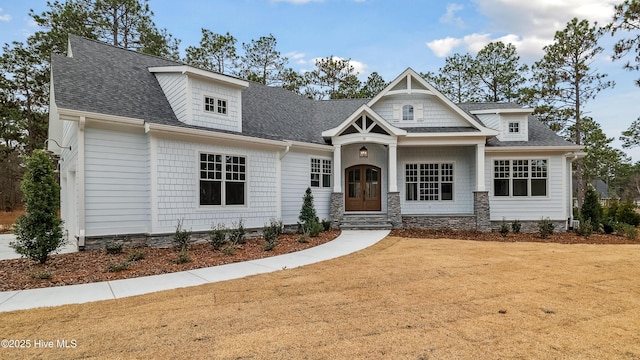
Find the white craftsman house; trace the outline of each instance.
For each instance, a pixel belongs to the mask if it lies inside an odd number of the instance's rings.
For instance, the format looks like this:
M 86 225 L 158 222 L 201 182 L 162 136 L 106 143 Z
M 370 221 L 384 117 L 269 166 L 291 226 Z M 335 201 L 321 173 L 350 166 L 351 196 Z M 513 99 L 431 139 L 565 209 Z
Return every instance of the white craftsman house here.
M 543 217 L 553 220 L 557 229 L 565 229 L 572 216 L 571 161 L 581 154 L 581 147 L 565 141 L 530 115 L 532 111 L 509 103 L 453 103 L 411 69 L 405 70 L 373 99 L 311 101 L 281 88 L 270 87 L 70 35 L 67 56 L 52 56 L 49 135 L 49 149 L 60 156 L 62 215 L 69 238 L 77 238 L 80 246 L 95 247 L 114 237 L 150 243 L 169 237 L 180 219 L 187 229 L 203 233 L 220 223 L 230 227 L 241 219 L 247 228 L 260 228 L 271 219 L 280 219 L 287 225 L 296 225 L 305 189 L 312 188 L 318 215 L 338 227 L 402 227 L 445 228 L 489 231 L 503 221 L 519 220 L 530 229 Z

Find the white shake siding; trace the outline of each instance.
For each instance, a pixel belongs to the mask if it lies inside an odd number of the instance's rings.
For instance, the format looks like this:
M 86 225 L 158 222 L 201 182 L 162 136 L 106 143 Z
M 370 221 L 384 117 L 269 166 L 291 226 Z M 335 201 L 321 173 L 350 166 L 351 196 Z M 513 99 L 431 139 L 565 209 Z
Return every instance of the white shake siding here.
M 566 220 L 566 211 L 563 205 L 563 199 L 565 199 L 565 189 L 563 185 L 563 174 L 567 171 L 563 167 L 562 160 L 562 156 L 555 155 L 549 156 L 534 156 L 522 153 L 517 154 L 505 155 L 487 155 L 485 165 L 486 182 L 485 183 L 486 188 L 489 192 L 491 219 L 493 221 L 499 221 L 503 219 L 512 220 L 516 219 L 521 220 L 538 220 L 549 217 L 552 220 Z M 494 187 L 493 183 L 494 175 L 494 159 L 548 159 L 548 169 L 547 196 L 543 197 L 498 197 L 494 196 Z
M 325 159 L 333 161 L 332 154 L 315 154 L 290 151 L 282 160 L 281 208 L 283 223 L 288 225 L 295 224 L 299 221 L 298 217 L 302 206 L 304 193 L 310 185 L 311 158 Z M 333 182 L 329 188 L 312 188 L 316 212 L 319 219 L 329 219 L 330 211 L 330 199 L 333 186 Z
M 409 215 L 425 214 L 430 215 L 459 214 L 473 214 L 473 208 L 475 181 L 475 147 L 406 147 L 398 148 L 398 185 L 400 193 L 402 214 Z M 453 163 L 454 173 L 454 189 L 453 200 L 425 201 L 406 201 L 406 184 L 405 167 L 406 163 Z
M 85 128 L 85 223 L 87 236 L 139 233 L 145 233 L 149 231 L 150 219 L 150 193 L 148 139 L 144 134 L 136 134 L 91 128 Z
M 470 126 L 470 123 L 454 112 L 447 106 L 434 96 L 416 95 L 405 95 L 400 98 L 389 97 L 382 100 L 373 105 L 372 109 L 386 120 L 395 126 L 402 128 L 419 126 L 436 127 Z M 409 105 L 414 106 L 414 121 L 410 121 L 402 120 L 402 106 Z
M 155 226 L 152 232 L 157 233 L 174 232 L 178 220 L 184 220 L 184 228 L 196 231 L 205 231 L 211 229 L 212 225 L 222 223 L 229 227 L 242 218 L 245 228 L 262 228 L 270 218 L 278 218 L 278 199 L 276 166 L 278 159 L 278 152 L 243 148 L 192 143 L 158 138 L 156 142 L 157 147 L 151 151 L 157 151 L 157 172 L 158 176 L 156 186 L 157 218 L 153 220 Z M 199 165 L 200 153 L 242 156 L 246 157 L 247 169 L 245 191 L 246 205 L 199 206 Z
M 239 132 L 242 130 L 241 115 L 241 90 L 213 82 L 209 82 L 194 78 L 189 79 L 191 91 L 190 105 L 192 109 L 193 117 L 190 124 L 205 127 Z M 222 114 L 212 113 L 203 111 L 205 107 L 204 100 L 205 96 L 225 100 L 227 104 L 227 114 Z
M 166 97 L 178 120 L 187 123 L 189 122 L 187 108 L 188 104 L 186 95 L 187 81 L 187 75 L 168 73 L 156 73 L 156 77 Z

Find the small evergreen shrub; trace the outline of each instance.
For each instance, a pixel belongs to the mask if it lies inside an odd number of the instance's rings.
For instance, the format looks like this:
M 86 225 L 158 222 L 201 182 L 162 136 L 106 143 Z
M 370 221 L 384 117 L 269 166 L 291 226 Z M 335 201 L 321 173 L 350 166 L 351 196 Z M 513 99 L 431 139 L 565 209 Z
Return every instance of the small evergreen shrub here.
M 227 231 L 224 224 L 221 223 L 211 228 L 210 234 L 208 243 L 213 247 L 214 250 L 219 250 L 223 247 L 226 242 L 226 237 Z
M 270 224 L 263 226 L 263 237 L 265 241 L 264 250 L 267 251 L 273 250 L 276 246 L 278 236 L 282 233 L 283 227 L 282 221 L 278 221 L 271 219 Z
M 304 233 L 306 233 L 311 237 L 316 237 L 318 236 L 320 232 L 322 232 L 324 228 L 322 224 L 318 222 L 314 221 L 310 221 L 310 222 L 303 224 Z
M 520 233 L 521 229 L 521 225 L 522 226 L 519 220 L 515 219 L 511 224 L 511 228 L 514 234 L 515 233 Z
M 619 222 L 631 225 L 637 227 L 640 223 L 640 214 L 637 213 L 635 209 L 635 204 L 630 200 L 629 200 L 619 205 L 616 211 L 616 220 Z
M 302 224 L 306 224 L 313 221 L 317 223 L 319 222 L 314 205 L 314 199 L 312 191 L 310 187 L 308 187 L 305 192 L 303 199 L 303 204 L 299 215 L 299 219 Z
M 187 252 L 189 248 L 191 241 L 191 231 L 183 229 L 182 224 L 182 220 L 178 220 L 175 233 L 173 239 L 174 248 L 179 252 Z
M 127 258 L 129 262 L 133 262 L 145 259 L 146 257 L 146 253 L 142 251 L 138 250 L 131 253 L 129 253 Z
M 323 227 L 323 231 L 327 231 L 331 229 L 331 221 L 329 220 L 323 219 L 321 222 Z
M 58 251 L 66 243 L 63 237 L 62 222 L 58 215 L 60 207 L 60 187 L 56 179 L 55 168 L 52 160 L 44 150 L 35 149 L 25 160 L 26 169 L 20 185 L 23 198 L 25 213 L 16 220 L 14 231 L 16 239 L 9 244 L 17 253 L 21 255 L 44 264 L 51 253 Z
M 222 252 L 227 256 L 230 256 L 234 254 L 235 250 L 235 249 L 234 245 L 230 244 L 222 248 Z
M 48 280 L 52 278 L 53 276 L 51 272 L 45 271 L 39 271 L 31 274 L 31 278 L 41 280 Z
M 542 218 L 542 219 L 538 221 L 538 227 L 539 235 L 540 237 L 545 239 L 551 236 L 553 233 L 555 227 L 551 220 L 548 218 Z
M 122 251 L 123 247 L 123 243 L 114 241 L 110 242 L 105 245 L 105 251 L 109 254 L 120 254 Z
M 589 218 L 585 221 L 580 221 L 579 227 L 576 231 L 577 235 L 582 236 L 586 239 L 590 238 L 589 237 L 593 232 L 593 227 L 592 223 Z
M 503 218 L 499 231 L 502 237 L 506 237 L 510 231 L 509 226 L 505 220 Z
M 593 231 L 598 231 L 601 223 L 603 219 L 603 211 L 601 206 L 599 197 L 593 186 L 588 186 L 585 195 L 584 201 L 580 210 L 581 226 L 583 222 L 590 222 Z
M 234 221 L 232 229 L 229 230 L 229 239 L 234 245 L 241 244 L 246 244 L 246 240 L 245 236 L 246 236 L 242 218 L 236 224 Z
M 175 260 L 171 261 L 175 264 L 182 264 L 187 263 L 192 261 L 192 260 L 189 255 L 189 252 L 187 251 L 181 251 L 178 253 L 178 257 Z
M 305 232 L 303 233 L 301 233 L 298 238 L 298 242 L 303 243 L 308 243 L 309 241 L 309 234 Z
M 118 263 L 110 262 L 109 261 L 107 268 L 108 272 L 120 272 L 129 269 L 130 265 L 131 264 L 127 261 L 123 261 Z
M 623 236 L 630 240 L 636 240 L 638 235 L 638 231 L 637 228 L 631 225 L 623 223 L 617 223 L 615 227 L 615 231 L 616 235 L 621 236 Z

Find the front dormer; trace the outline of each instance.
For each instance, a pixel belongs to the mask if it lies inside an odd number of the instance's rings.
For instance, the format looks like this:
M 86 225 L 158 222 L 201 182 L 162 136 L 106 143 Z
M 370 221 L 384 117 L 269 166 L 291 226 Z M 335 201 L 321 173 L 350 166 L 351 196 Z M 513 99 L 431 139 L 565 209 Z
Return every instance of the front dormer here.
M 248 86 L 248 82 L 240 79 L 183 65 L 177 66 L 152 67 L 148 70 L 155 75 L 170 105 L 179 121 L 189 125 L 235 132 L 242 132 L 242 111 L 241 107 L 242 101 L 241 96 L 242 90 Z
M 516 141 L 529 141 L 528 130 L 528 118 L 534 109 L 524 108 L 507 108 L 505 109 L 491 109 L 470 111 L 477 116 L 483 123 L 486 127 L 499 131 L 497 139 L 503 142 Z

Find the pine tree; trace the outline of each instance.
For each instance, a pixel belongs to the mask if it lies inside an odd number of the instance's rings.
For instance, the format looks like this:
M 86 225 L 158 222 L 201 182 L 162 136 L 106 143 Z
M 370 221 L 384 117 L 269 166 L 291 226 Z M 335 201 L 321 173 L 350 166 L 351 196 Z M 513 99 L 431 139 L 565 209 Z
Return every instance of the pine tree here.
M 56 180 L 53 161 L 44 150 L 35 150 L 30 157 L 26 157 L 26 172 L 21 184 L 26 215 L 20 216 L 17 220 L 15 229 L 16 241 L 9 244 L 15 249 L 17 253 L 44 264 L 50 254 L 61 248 L 65 242 L 62 235 L 62 222 L 58 216 L 58 210 L 60 206 L 60 187 Z
M 310 187 L 308 187 L 305 192 L 303 199 L 303 204 L 300 212 L 299 219 L 302 224 L 308 224 L 312 222 L 318 223 L 319 222 L 314 205 L 314 200 L 312 192 Z
M 581 217 L 583 222 L 590 222 L 592 226 L 592 229 L 596 230 L 599 229 L 602 218 L 603 213 L 598 194 L 592 186 L 588 186 L 585 196 L 584 202 L 581 208 Z

